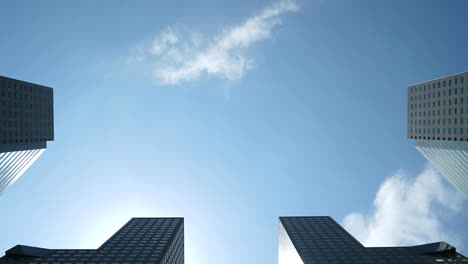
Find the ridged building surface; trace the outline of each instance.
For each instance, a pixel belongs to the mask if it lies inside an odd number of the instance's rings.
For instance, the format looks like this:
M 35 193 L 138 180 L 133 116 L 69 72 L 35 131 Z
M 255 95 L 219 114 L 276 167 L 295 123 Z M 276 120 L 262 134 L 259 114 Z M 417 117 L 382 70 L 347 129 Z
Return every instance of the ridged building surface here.
M 448 181 L 467 197 L 468 197 L 468 142 L 450 141 L 416 140 L 415 143 L 416 148 L 425 158 L 429 160 L 431 164 L 445 176 Z
M 12 152 L 0 153 L 0 195 L 20 177 L 42 154 L 46 149 L 31 149 L 33 150 L 14 151 Z
M 456 248 L 445 242 L 439 242 L 415 246 L 403 247 L 365 247 L 330 217 L 326 216 L 314 216 L 310 217 L 280 217 L 279 222 L 279 254 L 278 259 L 279 264 L 398 264 L 406 263 L 410 264 L 468 264 L 468 259 L 462 255 L 456 252 Z

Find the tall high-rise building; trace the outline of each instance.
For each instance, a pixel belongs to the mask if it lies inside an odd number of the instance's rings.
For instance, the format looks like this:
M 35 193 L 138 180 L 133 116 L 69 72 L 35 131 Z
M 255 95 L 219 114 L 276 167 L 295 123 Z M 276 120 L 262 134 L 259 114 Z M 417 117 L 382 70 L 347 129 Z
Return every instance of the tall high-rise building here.
M 439 242 L 415 246 L 401 247 L 365 247 L 330 217 L 326 216 L 317 216 L 313 217 L 279 217 L 279 264 L 396 264 L 401 264 L 406 263 L 411 264 L 433 264 L 437 263 L 442 264 L 457 264 L 468 263 L 468 259 L 462 255 L 456 252 L 456 248 L 444 242 Z
M 0 258 L 0 263 L 11 264 L 51 264 L 55 263 L 59 264 L 92 264 L 109 264 L 126 263 L 131 264 L 135 263 L 146 264 L 184 264 L 184 218 L 133 218 L 103 244 L 97 249 L 49 249 L 20 245 L 18 245 L 6 251 L 4 256 Z
M 415 139 L 415 144 L 418 151 L 422 153 L 431 163 L 436 168 L 443 174 L 450 183 L 467 196 L 468 196 L 468 72 L 465 72 L 408 86 L 407 94 L 408 98 L 407 111 L 407 137 L 410 139 Z
M 22 175 L 46 149 L 47 145 L 47 141 L 52 141 L 54 137 L 53 96 L 53 88 L 35 84 L 0 76 L 0 195 Z

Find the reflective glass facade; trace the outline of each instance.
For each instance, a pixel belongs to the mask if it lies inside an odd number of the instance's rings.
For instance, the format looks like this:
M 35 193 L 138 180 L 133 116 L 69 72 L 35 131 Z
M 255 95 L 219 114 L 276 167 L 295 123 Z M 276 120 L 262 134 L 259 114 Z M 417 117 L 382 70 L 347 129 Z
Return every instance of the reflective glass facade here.
M 5 252 L 7 254 L 0 259 L 0 263 L 33 264 L 51 264 L 55 263 L 66 264 L 76 264 L 80 263 L 95 264 L 131 263 L 152 264 L 184 264 L 184 222 L 183 218 L 133 218 L 102 245 L 102 246 L 95 250 L 48 249 L 18 245 Z
M 280 227 L 279 244 L 279 264 L 371 264 L 380 263 L 384 264 L 405 263 L 433 264 L 434 263 L 450 263 L 455 264 L 468 263 L 468 259 L 460 254 L 457 253 L 454 247 L 444 242 L 435 243 L 411 247 L 365 247 L 352 236 L 330 217 L 326 216 L 318 216 L 314 217 L 280 217 L 279 222 Z M 297 254 L 300 258 L 300 263 L 297 258 Z M 290 251 L 295 249 L 296 253 Z M 284 232 L 280 231 L 284 227 Z
M 25 172 L 40 155 L 44 152 L 47 142 L 54 139 L 53 98 L 53 89 L 48 87 L 31 83 L 0 76 L 0 195 Z

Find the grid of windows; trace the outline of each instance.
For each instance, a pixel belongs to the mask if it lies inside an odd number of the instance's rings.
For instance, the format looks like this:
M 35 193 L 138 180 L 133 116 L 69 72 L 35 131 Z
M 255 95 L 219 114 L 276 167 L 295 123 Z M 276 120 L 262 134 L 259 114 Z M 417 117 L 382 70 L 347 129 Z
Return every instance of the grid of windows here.
M 80 264 L 78 263 L 97 264 L 137 263 L 146 264 L 184 264 L 184 241 L 183 218 L 133 218 L 101 246 L 96 250 L 52 250 L 44 249 L 48 254 L 42 257 L 20 256 L 16 255 L 10 256 L 8 254 L 0 259 L 0 263 L 31 264 Z
M 337 223 L 331 217 L 322 216 L 318 217 L 280 217 L 280 222 L 284 227 L 288 235 L 304 264 L 357 264 L 386 263 L 390 264 L 397 263 L 454 263 L 452 262 L 443 262 L 439 261 L 434 257 L 423 254 L 415 254 L 412 250 L 413 247 L 389 247 L 367 248 L 361 244 Z M 456 259 L 456 253 L 453 247 L 451 253 L 446 255 Z M 468 260 L 462 256 L 457 259 L 462 260 L 466 264 Z
M 0 76 L 0 144 L 31 143 L 29 142 L 49 141 L 54 139 L 53 104 L 53 89 L 48 87 Z
M 408 87 L 408 112 L 407 110 L 408 119 L 407 132 L 408 138 L 415 139 L 458 141 L 468 141 L 468 72 L 464 72 L 446 77 L 418 84 L 412 85 Z

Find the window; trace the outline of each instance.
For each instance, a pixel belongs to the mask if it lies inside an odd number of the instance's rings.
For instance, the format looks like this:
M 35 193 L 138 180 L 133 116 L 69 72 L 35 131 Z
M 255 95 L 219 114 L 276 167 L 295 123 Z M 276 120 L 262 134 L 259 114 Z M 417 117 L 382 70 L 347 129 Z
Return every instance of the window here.
M 446 81 L 444 79 L 443 83 L 443 87 L 446 87 Z
M 454 78 L 454 83 L 456 86 L 458 79 L 457 78 Z

